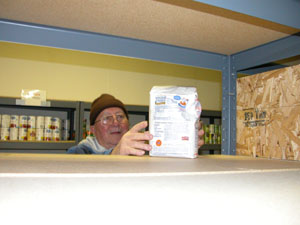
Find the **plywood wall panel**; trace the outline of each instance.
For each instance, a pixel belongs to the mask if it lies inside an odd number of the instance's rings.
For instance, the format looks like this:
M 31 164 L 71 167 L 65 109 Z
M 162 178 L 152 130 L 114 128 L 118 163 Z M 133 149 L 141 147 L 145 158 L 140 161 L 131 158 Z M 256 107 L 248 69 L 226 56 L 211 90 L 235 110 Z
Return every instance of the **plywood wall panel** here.
M 300 65 L 267 72 L 248 77 L 240 78 L 237 81 L 237 154 L 250 156 L 292 160 L 300 160 Z

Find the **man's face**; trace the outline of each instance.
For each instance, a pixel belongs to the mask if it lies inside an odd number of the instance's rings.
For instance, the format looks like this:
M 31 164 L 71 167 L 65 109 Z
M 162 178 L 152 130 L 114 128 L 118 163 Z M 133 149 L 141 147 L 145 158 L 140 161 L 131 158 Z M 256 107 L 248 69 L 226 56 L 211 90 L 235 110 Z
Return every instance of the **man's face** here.
M 113 108 L 108 108 L 104 110 L 97 116 L 95 124 L 91 126 L 91 130 L 95 136 L 99 144 L 103 146 L 108 149 L 111 148 L 115 147 L 119 142 L 123 135 L 128 131 L 129 127 L 129 122 L 124 112 L 121 108 L 115 107 L 111 107 Z

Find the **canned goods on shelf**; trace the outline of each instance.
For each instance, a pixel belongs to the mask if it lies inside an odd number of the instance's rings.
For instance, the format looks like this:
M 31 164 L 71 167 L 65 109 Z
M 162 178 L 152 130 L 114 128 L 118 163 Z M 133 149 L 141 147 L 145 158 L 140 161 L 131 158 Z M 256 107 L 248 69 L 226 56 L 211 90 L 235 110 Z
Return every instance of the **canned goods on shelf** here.
M 36 127 L 36 117 L 34 116 L 28 116 L 27 119 L 27 128 L 30 128 L 35 129 Z
M 61 129 L 61 119 L 57 117 L 52 117 L 51 122 L 52 120 L 52 129 Z
M 45 127 L 45 117 L 43 116 L 37 116 L 36 119 L 36 129 L 44 129 Z
M 51 141 L 52 139 L 52 129 L 48 128 L 45 128 L 44 131 L 44 140 L 47 141 Z
M 36 141 L 44 141 L 44 127 L 43 129 L 37 128 L 36 129 Z
M 45 129 L 52 129 L 52 120 L 51 122 L 52 117 L 49 116 L 45 116 L 44 121 L 44 125 Z
M 10 130 L 9 136 L 10 138 L 8 139 L 13 140 L 18 140 L 18 138 L 19 128 L 13 127 L 11 127 Z
M 19 116 L 17 115 L 11 115 L 10 120 L 10 128 L 19 128 Z
M 20 127 L 19 129 L 18 140 L 22 141 L 26 141 L 27 139 L 27 130 L 28 132 L 27 128 Z
M 7 114 L 2 114 L 1 127 L 4 128 L 9 128 L 10 126 L 10 120 L 11 116 Z
M 214 134 L 214 124 L 210 124 L 209 127 L 209 132 L 210 134 Z
M 0 133 L 0 139 L 5 141 L 9 140 L 10 136 L 10 128 L 2 127 Z
M 36 129 L 34 128 L 28 128 L 27 133 L 27 139 L 28 141 L 32 141 L 36 140 Z
M 52 140 L 55 141 L 60 141 L 61 139 L 61 130 L 59 129 L 53 129 L 52 134 Z
M 27 123 L 28 117 L 25 115 L 20 115 L 19 118 L 19 128 L 27 128 Z

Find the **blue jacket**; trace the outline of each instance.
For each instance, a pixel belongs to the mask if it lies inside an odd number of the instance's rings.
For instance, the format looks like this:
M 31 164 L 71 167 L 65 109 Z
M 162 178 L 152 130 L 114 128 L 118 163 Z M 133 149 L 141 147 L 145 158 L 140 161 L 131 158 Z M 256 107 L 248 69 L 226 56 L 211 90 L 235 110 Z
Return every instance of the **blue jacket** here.
M 68 149 L 67 153 L 72 154 L 98 154 L 107 155 L 111 154 L 111 153 L 113 149 L 107 149 L 100 145 L 95 137 L 90 137 L 90 136 L 80 142 L 79 144 Z

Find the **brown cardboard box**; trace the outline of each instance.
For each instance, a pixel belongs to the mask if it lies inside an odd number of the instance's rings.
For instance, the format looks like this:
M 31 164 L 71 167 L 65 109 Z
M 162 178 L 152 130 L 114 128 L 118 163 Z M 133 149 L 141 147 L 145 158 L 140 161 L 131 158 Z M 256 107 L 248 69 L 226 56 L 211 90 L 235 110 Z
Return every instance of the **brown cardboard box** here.
M 300 65 L 294 66 L 250 76 L 237 79 L 237 143 L 236 147 L 237 151 L 237 155 L 251 155 L 255 157 L 262 157 L 293 160 L 300 160 Z

